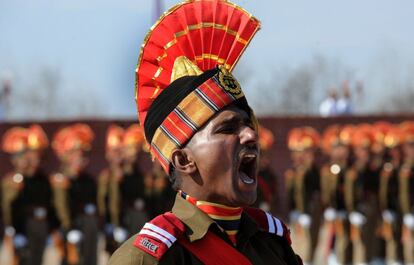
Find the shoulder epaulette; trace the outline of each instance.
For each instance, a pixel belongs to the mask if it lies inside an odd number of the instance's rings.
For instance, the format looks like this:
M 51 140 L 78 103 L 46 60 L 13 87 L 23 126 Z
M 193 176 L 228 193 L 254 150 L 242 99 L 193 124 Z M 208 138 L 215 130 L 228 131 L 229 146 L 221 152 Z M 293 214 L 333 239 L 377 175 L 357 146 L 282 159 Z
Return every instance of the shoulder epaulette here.
M 244 208 L 244 211 L 258 224 L 260 229 L 269 233 L 271 233 L 283 238 L 291 245 L 290 231 L 283 221 L 267 212 L 264 211 L 260 209 L 256 208 L 246 207 L 248 208 Z
M 185 227 L 183 223 L 172 213 L 166 213 L 158 216 L 149 222 L 147 222 L 138 234 L 134 242 L 134 246 L 149 254 L 154 257 L 159 261 L 167 251 L 177 240 L 179 238 L 184 235 Z

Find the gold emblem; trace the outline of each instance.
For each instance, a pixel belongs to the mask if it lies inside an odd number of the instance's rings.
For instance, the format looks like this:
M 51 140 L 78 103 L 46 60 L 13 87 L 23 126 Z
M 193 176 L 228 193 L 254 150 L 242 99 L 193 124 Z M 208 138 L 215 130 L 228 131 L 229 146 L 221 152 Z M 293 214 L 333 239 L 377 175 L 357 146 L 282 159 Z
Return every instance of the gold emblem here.
M 239 95 L 242 93 L 240 85 L 237 81 L 224 67 L 220 67 L 220 70 L 218 74 L 218 78 L 221 85 L 224 89 L 226 91 L 234 95 Z

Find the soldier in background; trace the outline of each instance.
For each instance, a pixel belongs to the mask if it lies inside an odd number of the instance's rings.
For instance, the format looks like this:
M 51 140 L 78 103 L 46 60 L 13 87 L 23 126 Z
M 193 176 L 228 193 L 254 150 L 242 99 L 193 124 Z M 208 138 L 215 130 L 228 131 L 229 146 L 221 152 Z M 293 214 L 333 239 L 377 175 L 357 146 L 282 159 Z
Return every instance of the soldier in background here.
M 258 181 L 257 198 L 254 207 L 260 208 L 265 211 L 272 212 L 276 209 L 275 204 L 278 200 L 277 195 L 278 194 L 277 189 L 277 177 L 270 168 L 271 160 L 269 156 L 269 152 L 271 148 L 274 143 L 274 139 L 273 135 L 271 131 L 260 125 L 258 131 L 259 137 L 260 155 L 261 159 L 259 165 Z
M 169 210 L 172 206 L 174 201 L 175 191 L 171 187 L 169 183 L 168 178 L 162 168 L 158 161 L 154 161 L 152 168 L 149 173 L 145 174 L 144 180 L 145 184 L 145 196 L 148 207 L 146 208 L 150 218 L 154 218 L 159 215 Z
M 2 204 L 3 222 L 6 227 L 6 235 L 5 244 L 13 243 L 16 256 L 16 263 L 22 265 L 41 265 L 48 235 L 51 229 L 54 228 L 55 223 L 52 204 L 52 191 L 46 174 L 41 170 L 40 165 L 43 150 L 48 146 L 48 140 L 46 135 L 41 127 L 36 124 L 27 129 L 19 127 L 15 127 L 10 129 L 4 134 L 2 144 L 3 150 L 11 155 L 11 161 L 14 168 L 12 172 L 7 173 L 2 180 Z
M 91 175 L 87 173 L 85 169 L 88 163 L 86 152 L 90 150 L 94 135 L 90 127 L 85 124 L 76 124 L 61 129 L 55 134 L 53 142 L 53 148 L 57 155 L 61 163 L 60 170 L 51 176 L 54 198 L 54 203 L 59 220 L 65 236 L 64 239 L 66 242 L 64 250 L 63 264 L 84 265 L 97 265 L 97 248 L 98 222 L 96 202 L 97 194 L 95 181 Z
M 285 174 L 290 216 L 290 220 L 292 227 L 293 248 L 301 257 L 306 265 L 312 263 L 317 243 L 319 230 L 321 209 L 320 205 L 320 179 L 319 170 L 315 163 L 315 155 L 320 142 L 320 137 L 318 132 L 310 127 L 304 127 L 302 128 L 297 128 L 291 131 L 288 136 L 288 145 L 296 160 L 295 165 L 292 169 L 288 170 Z
M 349 163 L 349 146 L 353 129 L 353 125 L 347 125 L 343 127 L 336 125 L 332 125 L 325 130 L 323 136 L 323 142 L 322 146 L 324 151 L 328 158 L 328 162 L 321 167 L 321 195 L 322 205 L 325 209 L 324 214 L 324 222 L 323 226 L 320 246 L 322 254 L 322 258 L 325 262 L 331 251 L 332 246 L 332 242 L 335 238 L 334 251 L 338 262 L 342 264 L 350 263 L 351 259 L 351 248 L 348 235 L 349 229 L 345 204 L 344 189 L 345 171 L 346 173 Z
M 370 164 L 371 170 L 379 175 L 383 168 L 385 161 L 388 157 L 387 149 L 385 143 L 385 138 L 389 130 L 393 127 L 389 122 L 380 121 L 372 124 L 372 132 L 373 142 L 371 148 L 371 160 Z M 377 186 L 379 185 L 379 179 L 378 181 Z
M 123 174 L 119 184 L 121 195 L 121 199 L 119 207 L 121 209 L 120 214 L 120 218 L 119 220 L 121 224 L 128 232 L 128 237 L 138 232 L 149 218 L 147 214 L 144 187 L 144 177 L 138 165 L 138 157 L 142 148 L 142 144 L 144 140 L 143 131 L 139 125 L 133 124 L 125 130 L 122 151 L 123 164 L 122 168 Z
M 402 139 L 402 131 L 398 126 L 390 125 L 390 128 L 386 131 L 383 139 L 383 143 L 386 148 L 385 157 L 385 162 L 380 173 L 379 200 L 380 213 L 382 214 L 381 235 L 385 244 L 385 261 L 389 264 L 402 263 L 403 253 L 402 254 L 401 235 L 401 216 L 399 204 L 399 193 L 398 176 L 402 161 L 402 159 L 400 147 Z
M 414 122 L 403 122 L 400 126 L 403 132 L 403 149 L 404 159 L 399 174 L 399 198 L 403 217 L 402 236 L 402 240 L 404 259 L 405 264 L 414 264 Z
M 107 129 L 106 142 L 106 149 L 105 156 L 109 166 L 101 172 L 98 178 L 98 182 L 97 199 L 99 215 L 101 219 L 105 224 L 106 251 L 111 255 L 127 237 L 127 231 L 120 226 L 119 217 L 120 210 L 119 204 L 121 196 L 119 186 L 119 182 L 122 178 L 123 173 L 122 166 L 122 147 L 123 143 L 124 129 L 116 125 L 112 125 Z
M 111 254 L 130 236 L 138 231 L 148 219 L 145 209 L 144 186 L 143 178 L 137 166 L 137 158 L 142 146 L 143 136 L 141 129 L 138 125 L 131 125 L 127 130 L 112 124 L 108 129 L 106 141 L 106 158 L 108 162 L 108 167 L 101 172 L 98 182 L 98 204 L 100 215 L 106 222 L 105 231 L 107 235 L 107 251 Z
M 378 216 L 377 197 L 378 186 L 375 186 L 378 176 L 371 169 L 370 161 L 371 157 L 371 147 L 374 141 L 373 134 L 373 129 L 371 125 L 367 124 L 360 124 L 354 130 L 351 140 L 352 147 L 355 160 L 351 167 L 349 167 L 345 174 L 345 201 L 350 227 L 350 232 L 349 236 L 352 246 L 352 264 L 365 264 L 373 260 L 373 249 L 376 237 L 375 236 L 377 225 Z

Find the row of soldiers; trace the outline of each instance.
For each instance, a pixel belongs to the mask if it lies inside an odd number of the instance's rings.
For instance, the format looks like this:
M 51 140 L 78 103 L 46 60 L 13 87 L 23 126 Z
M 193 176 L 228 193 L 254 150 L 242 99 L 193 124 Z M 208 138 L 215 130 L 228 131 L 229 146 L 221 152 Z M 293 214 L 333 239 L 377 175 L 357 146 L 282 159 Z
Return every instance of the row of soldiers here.
M 60 169 L 48 175 L 40 167 L 43 152 L 50 142 L 41 127 L 37 125 L 26 128 L 12 128 L 3 135 L 3 151 L 9 153 L 14 169 L 3 178 L 1 192 L 2 220 L 5 232 L 3 242 L 14 254 L 14 264 L 41 264 L 46 242 L 51 241 L 58 251 L 59 264 L 96 264 L 98 232 L 104 230 L 107 253 L 111 253 L 127 238 L 138 231 L 146 221 L 169 208 L 174 195 L 160 166 L 156 163 L 150 174 L 143 174 L 136 165 L 140 150 L 145 149 L 141 128 L 135 124 L 127 128 L 111 125 L 107 131 L 105 156 L 109 164 L 96 179 L 87 173 L 88 152 L 91 148 L 94 135 L 90 127 L 84 124 L 77 124 L 60 129 L 53 137 L 51 146 L 60 162 Z M 294 248 L 307 263 L 327 264 L 326 258 L 331 253 L 335 253 L 339 263 L 366 263 L 377 257 L 393 262 L 411 262 L 413 253 L 413 200 L 414 126 L 412 121 L 396 125 L 381 122 L 374 124 L 331 126 L 321 135 L 310 127 L 295 128 L 287 136 L 293 167 L 285 173 L 285 180 Z M 258 183 L 258 195 L 257 206 L 270 212 L 275 203 L 280 207 L 278 181 L 271 168 L 273 160 L 269 155 L 274 139 L 270 131 L 262 127 L 258 129 L 262 153 Z M 321 161 L 319 154 L 320 150 L 326 155 L 321 168 L 317 166 Z
M 8 261 L 3 260 L 3 264 L 38 265 L 44 264 L 46 245 L 52 245 L 55 253 L 54 264 L 81 265 L 97 265 L 97 247 L 100 231 L 104 231 L 106 236 L 106 251 L 110 254 L 125 240 L 139 231 L 146 221 L 164 211 L 169 207 L 167 202 L 172 201 L 173 193 L 169 186 L 161 168 L 156 165 L 152 171 L 144 176 L 137 165 L 137 160 L 144 143 L 142 129 L 137 125 L 132 125 L 126 129 L 114 124 L 108 128 L 106 140 L 106 158 L 109 166 L 103 170 L 97 179 L 87 172 L 88 156 L 95 135 L 88 125 L 79 123 L 62 128 L 53 136 L 51 146 L 60 162 L 60 168 L 50 174 L 41 169 L 42 154 L 49 144 L 49 140 L 42 128 L 38 125 L 34 125 L 29 128 L 15 127 L 5 132 L 2 139 L 2 150 L 10 155 L 13 170 L 2 178 L 1 201 L 2 225 L 4 229 L 3 249 L 7 249 L 11 254 Z
M 378 122 L 373 124 L 341 125 L 330 126 L 321 134 L 311 127 L 294 128 L 289 132 L 287 141 L 291 154 L 292 168 L 286 171 L 285 180 L 290 217 L 293 247 L 306 263 L 328 264 L 328 258 L 334 256 L 339 264 L 367 264 L 375 260 L 384 261 L 388 264 L 413 264 L 414 260 L 414 122 L 409 121 L 399 124 L 392 124 L 385 122 Z

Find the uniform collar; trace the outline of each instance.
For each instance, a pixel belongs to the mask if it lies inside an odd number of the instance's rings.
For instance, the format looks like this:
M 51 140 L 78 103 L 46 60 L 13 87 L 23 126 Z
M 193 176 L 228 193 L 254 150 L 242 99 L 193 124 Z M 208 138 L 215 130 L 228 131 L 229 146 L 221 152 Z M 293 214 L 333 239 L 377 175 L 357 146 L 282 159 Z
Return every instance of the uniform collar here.
M 177 193 L 174 205 L 171 212 L 187 226 L 187 234 L 189 238 L 190 242 L 200 239 L 206 234 L 209 228 L 214 222 L 209 216 L 200 210 L 194 205 L 187 201 L 183 198 Z
M 187 235 L 191 243 L 204 237 L 212 224 L 215 224 L 215 221 L 206 214 L 199 209 L 194 205 L 187 201 L 178 194 L 177 193 L 174 205 L 171 212 L 187 226 Z M 253 235 L 258 231 L 258 226 L 247 214 L 243 212 L 241 217 L 240 232 L 241 236 L 245 238 L 249 238 Z

